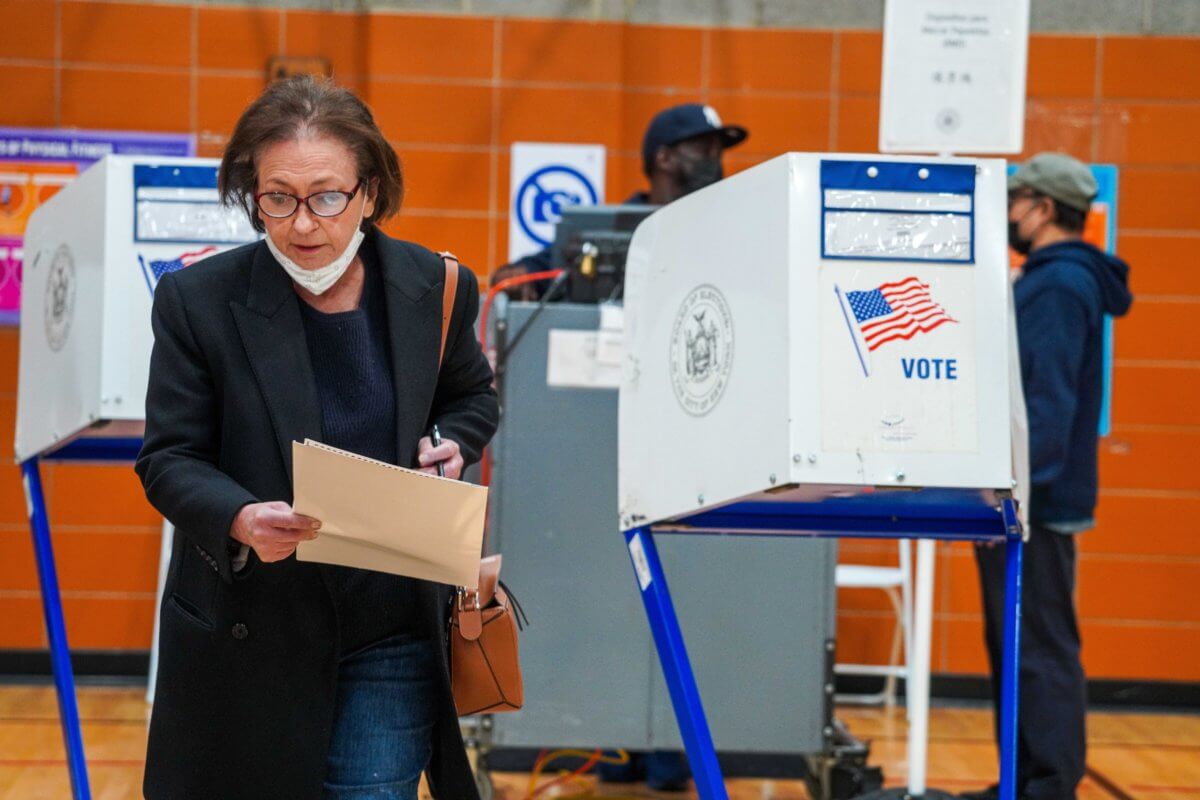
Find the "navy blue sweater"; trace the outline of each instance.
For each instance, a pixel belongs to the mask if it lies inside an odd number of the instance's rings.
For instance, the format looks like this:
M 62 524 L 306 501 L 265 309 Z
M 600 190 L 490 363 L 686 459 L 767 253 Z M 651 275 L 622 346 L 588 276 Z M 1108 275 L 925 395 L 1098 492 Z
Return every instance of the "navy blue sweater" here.
M 1102 401 L 1104 315 L 1123 316 L 1134 300 L 1128 286 L 1128 265 L 1082 241 L 1068 241 L 1038 249 L 1030 255 L 1014 290 L 1022 379 L 1029 421 L 1031 482 L 1030 519 L 1033 524 L 1085 528 L 1093 516 L 1098 489 L 1098 430 Z
M 323 443 L 391 464 L 397 463 L 397 414 L 382 275 L 368 248 L 362 249 L 366 277 L 359 308 L 345 312 L 324 314 L 301 300 L 302 318 L 321 406 Z M 415 588 L 411 579 L 373 571 L 335 566 L 323 566 L 337 612 L 342 655 L 350 654 L 400 631 L 416 633 Z

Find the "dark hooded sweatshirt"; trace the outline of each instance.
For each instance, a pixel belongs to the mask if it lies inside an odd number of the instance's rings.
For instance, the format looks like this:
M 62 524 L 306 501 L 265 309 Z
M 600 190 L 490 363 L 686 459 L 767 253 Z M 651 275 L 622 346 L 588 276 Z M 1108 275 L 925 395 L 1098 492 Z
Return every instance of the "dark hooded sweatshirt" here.
M 1128 286 L 1128 265 L 1082 241 L 1067 241 L 1041 248 L 1030 255 L 1014 288 L 1022 379 L 1029 421 L 1031 483 L 1030 522 L 1064 532 L 1082 531 L 1091 526 L 1098 488 L 1098 430 L 1102 401 L 1104 315 L 1123 316 L 1134 300 Z

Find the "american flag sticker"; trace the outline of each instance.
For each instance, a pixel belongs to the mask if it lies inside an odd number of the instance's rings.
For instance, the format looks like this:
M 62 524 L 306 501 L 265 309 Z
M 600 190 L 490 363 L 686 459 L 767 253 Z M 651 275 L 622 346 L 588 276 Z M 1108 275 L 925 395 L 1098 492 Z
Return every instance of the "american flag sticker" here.
M 186 252 L 173 259 L 153 259 L 148 262 L 139 254 L 138 259 L 149 289 L 152 295 L 162 275 L 186 268 L 208 256 L 215 254 L 219 249 L 214 246 L 209 246 L 193 252 Z
M 916 336 L 930 332 L 944 325 L 957 323 L 931 295 L 929 285 L 912 276 L 902 280 L 882 284 L 874 289 L 842 293 L 839 287 L 834 287 L 865 376 L 869 374 L 863 348 L 869 353 L 891 342 L 910 340 Z

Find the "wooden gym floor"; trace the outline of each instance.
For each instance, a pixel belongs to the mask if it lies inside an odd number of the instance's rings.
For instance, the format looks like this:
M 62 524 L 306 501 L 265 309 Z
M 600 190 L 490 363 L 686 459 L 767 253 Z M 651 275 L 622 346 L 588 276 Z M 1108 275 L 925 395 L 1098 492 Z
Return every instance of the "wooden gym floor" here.
M 1200 800 L 1200 715 L 1096 711 L 1089 716 L 1089 774 L 1079 790 L 1079 800 L 1143 800 Z M 53 686 L 0 685 L 0 800 L 58 800 L 71 797 Z M 78 694 L 94 800 L 133 800 L 139 797 L 144 758 L 147 712 L 142 689 L 81 687 Z M 989 713 L 979 708 L 940 707 L 931 711 L 929 786 L 955 792 L 984 786 L 996 772 Z M 906 776 L 904 711 L 843 707 L 838 714 L 859 738 L 872 740 L 872 763 L 883 766 L 888 786 L 902 785 Z M 731 780 L 730 795 L 737 800 L 802 800 L 809 797 L 801 783 L 792 780 Z M 590 780 L 564 784 L 537 797 L 686 798 L 695 794 L 655 794 L 637 786 L 597 786 Z M 526 797 L 529 775 L 496 774 L 496 797 L 502 800 L 522 800 Z

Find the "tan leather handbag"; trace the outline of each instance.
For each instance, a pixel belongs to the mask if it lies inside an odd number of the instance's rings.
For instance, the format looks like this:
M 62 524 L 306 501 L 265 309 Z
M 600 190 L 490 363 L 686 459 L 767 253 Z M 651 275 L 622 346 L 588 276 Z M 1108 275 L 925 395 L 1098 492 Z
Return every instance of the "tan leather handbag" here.
M 508 593 L 499 579 L 501 555 L 495 555 L 481 559 L 479 585 L 477 591 L 458 587 L 452 602 L 448 634 L 450 654 L 451 689 L 459 716 L 519 710 L 523 704 L 523 684 L 519 665 L 518 632 L 524 616 L 519 604 Z M 439 369 L 444 352 L 458 281 L 458 261 L 451 253 L 441 253 L 446 269 Z

